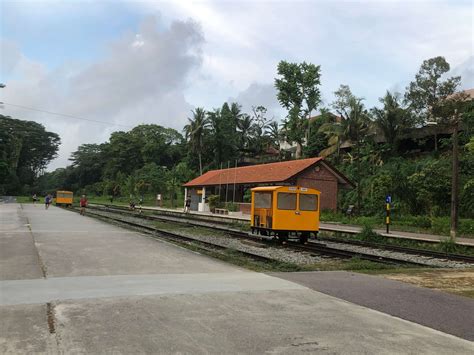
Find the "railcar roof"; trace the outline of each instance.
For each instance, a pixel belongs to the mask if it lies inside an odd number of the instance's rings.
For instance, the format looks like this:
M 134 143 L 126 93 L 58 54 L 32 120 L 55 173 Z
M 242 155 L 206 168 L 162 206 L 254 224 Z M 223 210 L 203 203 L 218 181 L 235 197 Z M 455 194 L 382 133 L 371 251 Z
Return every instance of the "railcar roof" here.
M 285 189 L 289 189 L 291 192 L 293 188 L 295 190 L 293 191 L 305 192 L 316 193 L 320 193 L 320 191 L 312 188 L 309 188 L 297 186 L 265 186 L 261 187 L 256 187 L 251 189 L 251 191 L 260 192 L 271 191 L 275 191 L 283 188 Z

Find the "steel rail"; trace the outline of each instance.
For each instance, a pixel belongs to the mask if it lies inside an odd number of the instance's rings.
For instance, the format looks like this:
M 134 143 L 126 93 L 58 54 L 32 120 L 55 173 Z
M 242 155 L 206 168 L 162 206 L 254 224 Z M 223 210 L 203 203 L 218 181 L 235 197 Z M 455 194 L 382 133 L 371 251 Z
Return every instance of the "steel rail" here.
M 327 240 L 336 243 L 348 244 L 383 250 L 398 252 L 426 257 L 455 261 L 459 261 L 474 264 L 474 256 L 447 253 L 392 245 L 354 240 L 336 240 L 339 238 L 324 238 L 323 240 Z M 255 237 L 251 237 L 246 233 L 235 229 L 231 229 L 221 226 L 215 226 L 214 221 L 204 222 L 191 221 L 186 217 L 181 217 L 157 215 L 133 214 L 133 211 L 123 208 L 112 207 L 105 205 L 107 210 L 114 210 L 121 214 L 128 215 L 132 215 L 147 219 L 152 219 L 180 223 L 215 229 L 232 235 L 236 237 L 256 240 Z M 324 251 L 319 244 L 320 252 L 329 255 L 335 255 L 340 254 L 340 257 L 345 257 L 344 254 L 348 251 L 335 248 L 325 247 Z M 395 260 L 400 260 L 395 258 L 376 256 L 369 254 L 363 254 L 359 253 L 359 258 L 362 255 L 367 255 L 366 260 L 377 261 L 377 259 L 385 258 L 391 263 Z M 425 265 L 427 264 L 417 263 L 420 265 Z M 411 264 L 417 264 L 415 261 Z
M 155 239 L 172 240 L 179 242 L 183 241 L 196 243 L 204 245 L 211 248 L 216 249 L 225 250 L 230 249 L 247 256 L 255 260 L 267 262 L 274 262 L 279 260 L 257 254 L 230 248 L 217 244 L 186 236 L 180 234 L 174 233 L 149 226 L 121 219 L 103 215 L 102 214 L 92 213 L 88 210 L 87 215 L 92 215 L 99 218 L 105 219 L 112 220 L 116 222 L 121 223 L 133 228 L 138 229 L 142 232 L 145 230 L 147 234 L 152 235 Z M 76 212 L 79 211 L 76 209 L 72 209 Z
M 379 263 L 392 264 L 399 264 L 421 266 L 430 266 L 425 263 L 418 262 L 384 256 L 375 255 L 368 253 L 362 253 L 358 251 L 353 251 L 329 247 L 321 244 L 312 242 L 306 245 L 302 245 L 294 242 L 289 242 L 286 246 L 292 249 L 305 252 L 345 259 L 356 257 L 362 260 L 366 260 Z M 131 216 L 132 217 L 141 218 L 149 220 L 164 220 L 170 222 L 199 226 L 224 232 L 240 239 L 245 239 L 254 241 L 265 240 L 268 238 L 260 238 L 256 236 L 252 236 L 245 232 L 207 224 L 184 221 L 174 217 L 172 219 L 167 217 L 159 216 L 153 216 L 133 213 L 123 209 L 112 211 L 108 208 L 105 212 Z M 114 220 L 121 221 L 120 219 L 116 219 Z

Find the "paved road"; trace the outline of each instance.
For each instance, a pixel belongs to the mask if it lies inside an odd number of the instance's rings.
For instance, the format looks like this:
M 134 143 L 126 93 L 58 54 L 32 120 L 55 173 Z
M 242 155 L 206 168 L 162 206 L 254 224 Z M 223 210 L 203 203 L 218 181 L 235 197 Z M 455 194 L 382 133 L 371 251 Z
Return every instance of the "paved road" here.
M 469 354 L 474 351 L 473 343 L 438 331 L 329 296 L 295 283 L 266 275 L 250 272 L 203 256 L 93 219 L 52 207 L 46 212 L 42 206 L 7 204 L 0 206 L 1 277 L 0 286 L 0 353 L 14 354 L 29 353 L 115 353 L 119 354 L 152 353 L 239 353 L 248 354 L 275 353 L 390 354 L 444 354 L 448 353 Z
M 418 323 L 474 342 L 474 299 L 458 296 L 379 277 L 347 272 L 334 271 L 328 272 L 273 273 L 271 275 L 295 282 L 317 291 L 404 319 Z

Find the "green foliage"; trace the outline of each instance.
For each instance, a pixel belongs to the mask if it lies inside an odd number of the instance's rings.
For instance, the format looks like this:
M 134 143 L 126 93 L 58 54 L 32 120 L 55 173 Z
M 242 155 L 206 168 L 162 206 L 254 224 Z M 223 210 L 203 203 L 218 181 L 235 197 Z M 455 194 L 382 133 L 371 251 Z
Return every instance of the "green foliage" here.
M 449 96 L 453 94 L 461 81 L 461 77 L 452 77 L 442 81 L 441 77 L 450 70 L 450 65 L 446 61 L 444 57 L 438 56 L 424 61 L 414 79 L 406 89 L 405 100 L 409 107 L 418 118 L 418 122 L 423 123 L 430 120 L 436 121 L 444 117 L 442 116 L 444 100 Z
M 439 250 L 446 253 L 456 253 L 458 248 L 457 243 L 452 239 L 450 238 L 446 238 L 440 242 L 439 245 Z
M 307 120 L 312 111 L 316 109 L 320 102 L 320 67 L 310 63 L 291 63 L 284 61 L 280 61 L 277 70 L 280 78 L 275 79 L 275 86 L 278 92 L 277 96 L 278 100 L 283 107 L 288 110 L 288 114 L 284 124 L 285 137 L 289 143 L 294 142 L 298 144 L 296 158 L 301 158 L 301 150 L 307 127 Z
M 210 210 L 214 212 L 215 208 L 220 208 L 224 206 L 220 200 L 220 196 L 218 195 L 211 195 L 207 197 L 209 205 Z
M 60 139 L 58 135 L 54 133 L 46 131 L 43 125 L 30 121 L 24 121 L 0 115 L 0 194 L 20 194 L 24 192 L 30 193 L 29 187 L 33 187 L 36 183 L 39 174 L 56 155 L 60 143 Z
M 370 224 L 365 224 L 362 230 L 359 234 L 359 237 L 361 240 L 373 242 L 379 242 L 383 241 L 384 238 L 379 234 L 374 231 L 373 230 Z
M 405 133 L 408 129 L 414 127 L 415 123 L 413 117 L 409 111 L 401 107 L 400 100 L 400 93 L 395 93 L 393 94 L 388 91 L 384 97 L 379 100 L 383 104 L 383 108 L 373 108 L 371 111 L 375 122 L 377 126 L 382 132 L 390 149 L 392 156 L 397 154 L 399 150 L 400 138 L 401 134 Z

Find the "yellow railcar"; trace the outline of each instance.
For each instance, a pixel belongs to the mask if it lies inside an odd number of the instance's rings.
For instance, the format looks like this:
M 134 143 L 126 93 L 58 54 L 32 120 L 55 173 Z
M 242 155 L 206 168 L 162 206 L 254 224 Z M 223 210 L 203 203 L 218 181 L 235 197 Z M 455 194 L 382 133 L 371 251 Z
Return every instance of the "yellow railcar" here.
M 73 203 L 73 192 L 69 191 L 57 191 L 56 194 L 56 204 L 57 206 L 61 206 L 61 205 L 70 207 Z
M 290 237 L 298 237 L 301 242 L 305 243 L 311 235 L 316 236 L 319 231 L 320 215 L 320 191 L 314 189 L 295 186 L 267 186 L 252 188 L 251 219 L 251 229 L 253 234 L 259 234 L 265 236 L 272 236 L 284 242 Z

